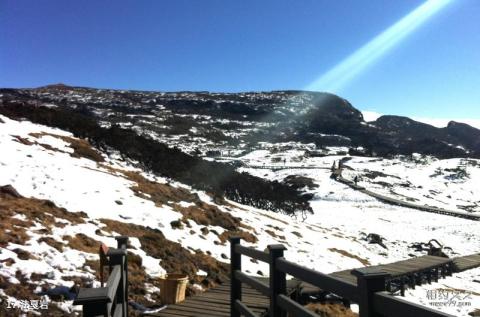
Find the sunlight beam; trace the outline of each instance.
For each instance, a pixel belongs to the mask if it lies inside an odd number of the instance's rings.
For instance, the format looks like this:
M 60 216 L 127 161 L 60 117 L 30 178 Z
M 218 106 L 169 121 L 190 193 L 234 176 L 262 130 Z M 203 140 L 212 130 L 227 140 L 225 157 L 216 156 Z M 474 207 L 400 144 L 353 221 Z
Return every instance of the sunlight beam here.
M 453 0 L 428 0 L 366 44 L 306 87 L 306 90 L 317 91 L 326 91 L 336 93 L 374 62 L 378 60 L 415 30 Z

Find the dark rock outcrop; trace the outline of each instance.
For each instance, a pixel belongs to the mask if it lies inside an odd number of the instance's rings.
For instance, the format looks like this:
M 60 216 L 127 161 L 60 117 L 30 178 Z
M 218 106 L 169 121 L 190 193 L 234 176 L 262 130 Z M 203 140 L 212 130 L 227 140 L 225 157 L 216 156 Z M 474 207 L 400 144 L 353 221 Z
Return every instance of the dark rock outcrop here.
M 0 186 L 0 193 L 8 195 L 15 198 L 21 198 L 24 197 L 17 192 L 17 191 L 13 186 L 9 185 L 4 185 L 6 186 Z

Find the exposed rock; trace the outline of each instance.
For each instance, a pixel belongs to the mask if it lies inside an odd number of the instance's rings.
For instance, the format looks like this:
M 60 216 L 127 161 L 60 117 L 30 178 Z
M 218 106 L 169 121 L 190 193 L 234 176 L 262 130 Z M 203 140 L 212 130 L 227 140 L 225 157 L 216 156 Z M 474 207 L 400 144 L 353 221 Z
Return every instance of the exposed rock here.
M 373 233 L 371 233 L 367 235 L 366 240 L 367 241 L 371 244 L 377 244 L 381 246 L 386 249 L 387 249 L 386 245 L 383 242 L 383 236 L 382 238 L 379 234 Z
M 174 229 L 183 229 L 183 223 L 179 220 L 175 220 L 171 222 L 170 223 L 171 227 Z
M 13 186 L 10 185 L 0 186 L 0 193 L 6 194 L 13 197 L 17 198 L 21 198 L 24 197 L 20 195 Z

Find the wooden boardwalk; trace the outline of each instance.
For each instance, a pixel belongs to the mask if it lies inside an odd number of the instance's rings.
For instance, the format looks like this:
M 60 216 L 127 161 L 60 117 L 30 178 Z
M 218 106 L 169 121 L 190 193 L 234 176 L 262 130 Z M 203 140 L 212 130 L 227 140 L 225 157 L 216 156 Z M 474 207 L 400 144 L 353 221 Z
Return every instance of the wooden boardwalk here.
M 201 294 L 187 298 L 184 302 L 178 304 L 170 305 L 160 312 L 149 314 L 146 316 L 169 317 L 205 317 L 209 316 L 216 317 L 225 317 L 230 316 L 230 282 L 226 282 Z M 453 259 L 427 255 L 383 265 L 373 266 L 391 274 L 391 280 L 404 278 L 438 269 L 445 269 L 453 263 Z M 242 284 L 242 301 L 258 315 L 260 316 L 268 311 L 269 298 L 245 284 Z M 322 293 L 320 289 L 307 283 L 291 280 L 286 287 L 291 291 L 297 288 L 304 295 Z M 331 273 L 331 275 L 356 285 L 358 280 L 352 273 L 352 269 Z M 458 261 L 459 265 L 462 263 L 469 263 L 466 256 L 464 261 Z M 480 267 L 480 254 L 475 263 Z M 263 282 L 268 284 L 268 278 L 260 278 Z
M 406 285 L 413 287 L 417 284 L 431 281 L 432 272 L 438 275 L 432 279 L 437 280 L 439 272 L 460 272 L 475 268 L 480 267 L 480 253 L 471 255 L 454 258 L 453 259 L 428 255 L 409 259 L 387 264 L 372 266 L 373 268 L 377 268 L 391 275 L 387 282 L 392 281 L 404 281 Z M 167 317 L 205 317 L 209 316 L 214 317 L 226 317 L 230 316 L 230 282 L 228 281 L 201 294 L 187 298 L 184 302 L 177 304 L 167 306 L 164 310 L 156 313 L 146 314 L 146 316 Z M 242 301 L 259 316 L 265 315 L 268 311 L 269 299 L 257 291 L 247 285 L 242 283 Z M 289 280 L 287 287 L 290 293 L 297 288 L 300 296 L 308 296 L 322 293 L 322 290 L 310 284 L 296 280 Z M 345 270 L 328 274 L 356 285 L 358 279 L 352 273 L 353 270 Z M 423 275 L 430 277 L 426 280 L 420 278 L 416 280 L 415 275 Z M 268 284 L 268 278 L 258 278 L 264 283 Z
M 167 308 L 159 312 L 150 314 L 146 314 L 146 316 L 169 317 L 184 317 L 188 316 L 193 317 L 230 317 L 230 282 L 226 282 L 203 293 L 195 296 L 187 297 L 184 302 L 167 306 Z M 242 301 L 259 316 L 263 314 L 268 310 L 269 302 L 269 298 L 245 284 L 242 284 Z
M 424 256 L 413 258 L 392 263 L 374 266 L 369 266 L 372 268 L 376 268 L 391 275 L 386 281 L 408 279 L 416 274 L 430 274 L 434 270 L 447 270 L 452 264 L 454 260 L 447 258 L 428 255 Z M 332 273 L 330 275 L 346 281 L 355 285 L 357 284 L 357 277 L 352 274 L 353 270 L 349 269 Z M 303 283 L 301 289 L 301 294 L 310 294 L 319 293 L 319 289 L 307 283 Z
M 457 257 L 453 259 L 453 272 L 461 272 L 479 267 L 480 267 L 480 253 L 469 255 L 467 256 Z

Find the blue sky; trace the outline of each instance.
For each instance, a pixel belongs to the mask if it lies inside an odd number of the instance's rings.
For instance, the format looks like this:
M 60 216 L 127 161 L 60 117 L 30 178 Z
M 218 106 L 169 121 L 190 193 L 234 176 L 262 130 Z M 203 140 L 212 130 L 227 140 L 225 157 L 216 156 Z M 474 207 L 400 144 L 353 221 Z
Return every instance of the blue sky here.
M 304 89 L 343 60 L 425 2 L 416 0 L 345 0 L 259 1 L 253 0 L 231 1 L 218 0 L 126 1 L 47 1 L 0 0 L 0 87 L 33 87 L 60 82 L 72 85 L 108 88 L 170 91 L 182 90 L 239 91 L 290 89 Z M 362 71 L 337 92 L 358 108 L 382 113 L 434 118 L 480 119 L 480 0 L 453 0 L 449 4 Z

